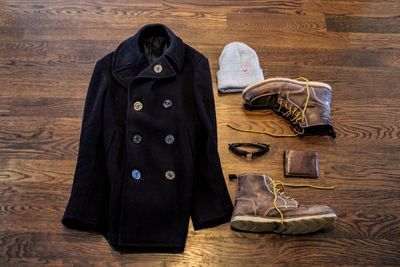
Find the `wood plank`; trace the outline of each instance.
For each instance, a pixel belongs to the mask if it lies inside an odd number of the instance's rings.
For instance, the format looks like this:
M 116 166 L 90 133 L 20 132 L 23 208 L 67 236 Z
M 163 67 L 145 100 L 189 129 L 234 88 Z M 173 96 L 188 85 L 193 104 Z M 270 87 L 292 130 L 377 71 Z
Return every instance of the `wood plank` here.
M 382 265 L 394 263 L 399 255 L 397 242 L 382 239 L 339 239 L 302 237 L 292 238 L 284 237 L 280 239 L 275 238 L 271 235 L 258 236 L 256 241 L 249 238 L 245 235 L 236 238 L 234 243 L 232 239 L 202 238 L 197 244 L 193 238 L 189 237 L 187 243 L 187 252 L 180 254 L 165 254 L 159 253 L 147 254 L 125 254 L 119 255 L 111 250 L 98 234 L 83 234 L 85 242 L 81 242 L 82 239 L 70 234 L 53 234 L 43 235 L 31 232 L 9 233 L 2 232 L 0 238 L 6 249 L 2 260 L 7 262 L 32 264 L 45 263 L 49 260 L 66 258 L 65 263 L 85 264 L 97 262 L 99 258 L 98 251 L 105 251 L 101 256 L 102 262 L 106 263 L 119 258 L 126 263 L 136 263 L 142 261 L 153 264 L 162 262 L 166 264 L 188 264 L 192 262 L 205 262 L 210 265 L 235 265 L 243 259 L 250 265 L 262 265 L 266 263 L 273 264 L 284 262 L 289 258 L 299 264 L 310 264 L 327 265 L 338 263 L 361 264 L 377 264 Z M 260 248 L 270 253 L 255 254 Z M 319 243 L 323 245 L 328 249 L 321 250 Z M 348 249 L 355 250 L 352 254 L 346 253 Z M 194 251 L 192 247 L 202 248 Z M 238 252 L 234 254 L 229 252 L 233 250 Z M 380 257 L 383 253 L 387 257 Z M 65 251 L 65 247 L 70 248 Z
M 333 1 L 327 0 L 302 0 L 302 9 L 306 12 L 314 12 L 328 14 L 340 14 L 344 15 L 365 16 L 378 16 L 382 17 L 391 16 L 395 16 L 399 15 L 400 5 L 399 1 L 395 0 L 379 1 L 355 1 L 337 0 Z
M 281 3 L 278 1 L 266 1 L 258 0 L 227 2 L 222 0 L 212 1 L 187 1 L 185 2 L 172 0 L 160 2 L 158 1 L 136 1 L 133 3 L 128 2 L 120 3 L 117 1 L 98 1 L 91 3 L 85 3 L 84 5 L 79 1 L 74 0 L 69 3 L 65 3 L 61 1 L 43 2 L 39 5 L 26 1 L 13 1 L 12 5 L 8 6 L 9 12 L 26 14 L 35 13 L 57 15 L 64 15 L 69 16 L 83 14 L 88 16 L 79 18 L 82 20 L 89 18 L 93 20 L 98 16 L 110 17 L 112 15 L 120 18 L 126 16 L 154 17 L 158 19 L 169 18 L 166 14 L 170 14 L 174 19 L 179 18 L 179 12 L 187 11 L 193 13 L 204 11 L 211 11 L 224 14 L 234 11 L 241 12 L 245 11 L 250 12 L 287 13 L 292 13 L 301 11 L 302 4 L 300 0 L 292 0 Z M 167 11 L 171 12 L 176 11 L 176 13 L 162 13 Z
M 362 17 L 356 16 L 334 15 L 325 15 L 326 21 L 327 31 L 338 32 L 352 32 L 375 33 L 400 33 L 400 16 L 388 17 Z
M 391 98 L 395 99 L 400 97 L 398 93 L 392 88 L 397 88 L 398 84 L 397 74 L 399 70 L 392 68 L 378 68 L 372 67 L 367 69 L 359 68 L 332 67 L 304 66 L 287 65 L 284 63 L 269 64 L 266 60 L 261 63 L 266 78 L 275 77 L 287 77 L 295 78 L 301 76 L 307 77 L 311 80 L 324 82 L 330 84 L 333 88 L 334 99 L 339 96 L 341 100 L 347 100 L 358 99 L 366 101 L 372 98 Z M 9 76 L 8 80 L 3 85 L 5 90 L 0 93 L 6 97 L 0 99 L 0 105 L 6 107 L 13 102 L 17 104 L 11 107 L 19 114 L 25 116 L 27 111 L 20 104 L 24 102 L 33 108 L 38 109 L 47 102 L 53 108 L 62 104 L 58 98 L 68 98 L 65 103 L 77 107 L 80 100 L 74 98 L 85 98 L 88 84 L 93 67 L 91 65 L 85 69 L 77 67 L 72 72 L 67 72 L 61 77 L 60 70 L 61 66 L 53 67 L 47 66 L 43 68 L 49 71 L 46 76 L 42 73 L 27 72 L 24 79 L 20 79 L 20 72 L 24 73 L 24 68 L 11 73 L 15 67 L 6 67 L 11 70 L 5 73 L 0 69 L 0 74 Z M 211 71 L 215 75 L 218 68 L 215 64 Z M 76 83 L 70 80 L 76 75 L 77 79 Z M 218 87 L 214 81 L 214 91 Z M 14 96 L 20 96 L 14 100 Z M 43 100 L 37 100 L 38 96 Z M 55 110 L 55 114 L 61 114 Z M 26 82 L 28 78 L 31 83 Z M 73 116 L 78 115 L 76 111 Z M 7 108 L 5 108 L 6 113 L 8 113 Z M 7 93 L 10 91 L 14 93 Z
M 379 147 L 390 153 L 395 153 L 398 146 L 398 141 L 399 129 L 388 128 L 386 132 L 378 130 L 384 127 L 378 124 L 373 127 L 361 128 L 361 130 L 352 128 L 352 135 L 342 133 L 341 126 L 337 127 L 338 133 L 338 139 L 333 141 L 326 137 L 305 137 L 296 139 L 288 138 L 281 142 L 283 139 L 275 139 L 266 135 L 245 133 L 237 132 L 227 127 L 222 121 L 219 125 L 220 128 L 219 135 L 222 141 L 220 143 L 220 153 L 226 154 L 227 150 L 227 144 L 238 139 L 256 141 L 260 141 L 272 143 L 277 150 L 289 145 L 293 145 L 299 148 L 304 149 L 311 145 L 322 152 L 329 153 L 337 153 L 336 151 L 351 144 L 359 146 L 364 150 L 371 152 L 375 151 L 380 152 Z M 0 147 L 2 154 L 2 158 L 9 158 L 22 157 L 26 159 L 31 158 L 39 157 L 39 159 L 75 159 L 79 143 L 80 129 L 80 122 L 78 122 L 69 133 L 67 128 L 63 134 L 53 136 L 45 140 L 45 133 L 40 134 L 40 129 L 29 132 L 14 139 L 6 139 L 18 135 L 17 130 L 11 130 L 5 133 L 0 132 L 0 136 L 3 141 Z M 292 131 L 286 122 L 282 121 L 281 123 L 275 122 L 267 123 L 260 121 L 253 120 L 240 123 L 229 120 L 228 122 L 233 125 L 242 127 L 244 129 L 251 129 L 265 131 L 274 131 L 278 133 L 291 133 Z M 344 156 L 354 157 L 350 153 L 359 153 L 359 150 L 355 148 L 347 152 L 342 152 Z M 222 138 L 229 134 L 236 134 L 230 138 Z M 35 136 L 39 139 L 33 139 L 29 136 Z M 386 156 L 390 155 L 385 153 Z
M 34 159 L 30 160 L 22 159 L 3 159 L 2 166 L 4 167 L 0 171 L 0 182 L 7 182 L 7 184 L 14 183 L 32 183 L 30 182 L 45 184 L 54 184 L 58 185 L 65 184 L 71 185 L 72 183 L 73 175 L 75 170 L 76 160 L 46 160 Z
M 372 49 L 395 48 L 400 48 L 400 39 L 399 35 L 377 34 L 372 35 L 361 33 L 331 32 L 305 32 L 299 31 L 286 34 L 278 29 L 272 30 L 265 30 L 261 29 L 255 32 L 247 29 L 214 29 L 194 28 L 190 27 L 186 28 L 182 27 L 182 24 L 170 24 L 171 28 L 180 36 L 186 40 L 190 40 L 187 44 L 195 46 L 202 44 L 213 45 L 230 43 L 233 40 L 249 43 L 254 43 L 261 42 L 272 47 L 319 48 L 329 48 L 333 45 L 337 48 L 365 48 Z M 87 41 L 91 40 L 100 41 L 110 41 L 116 39 L 121 41 L 130 36 L 144 24 L 138 23 L 129 26 L 119 27 L 102 27 L 98 26 L 77 28 L 61 27 L 56 26 L 45 28 L 37 28 L 31 29 L 26 25 L 22 28 L 15 27 L 11 28 L 4 27 L 0 27 L 0 31 L 3 35 L 3 40 L 10 41 L 17 39 L 19 40 L 40 41 L 38 40 L 47 41 L 52 40 L 54 35 L 62 33 L 57 40 L 71 41 L 77 38 Z M 274 38 L 260 38 L 260 36 L 274 36 Z M 207 36 L 206 40 L 201 36 Z
M 319 237 L 323 238 L 348 239 L 371 239 L 397 241 L 400 237 L 400 233 L 397 225 L 400 215 L 395 213 L 394 214 L 384 206 L 386 212 L 381 212 L 363 207 L 354 212 L 329 204 L 338 213 L 338 219 L 333 228 L 319 232 Z M 7 232 L 33 232 L 44 235 L 51 231 L 54 234 L 62 234 L 70 231 L 78 238 L 86 233 L 80 231 L 71 231 L 62 225 L 61 220 L 64 210 L 63 206 L 46 205 L 42 206 L 42 203 L 33 205 L 28 204 L 24 205 L 11 203 L 0 206 L 0 217 L 4 220 L 2 231 Z M 234 239 L 236 232 L 232 232 L 228 224 L 218 227 L 218 235 L 213 231 L 195 231 L 191 226 L 188 237 L 193 238 L 203 237 L 207 239 L 221 238 L 225 239 Z M 255 242 L 257 242 L 257 238 L 250 236 Z M 290 241 L 296 238 L 289 238 Z M 31 219 L 26 220 L 27 216 Z M 363 198 L 361 201 L 366 202 Z M 257 235 L 262 236 L 263 234 Z M 368 226 L 373 225 L 373 227 Z
M 347 216 L 361 212 L 386 212 L 398 215 L 397 202 L 400 197 L 398 188 L 393 190 L 389 187 L 384 188 L 374 187 L 374 191 L 367 188 L 356 187 L 347 189 L 340 185 L 333 190 L 321 190 L 306 188 L 286 188 L 285 193 L 293 197 L 303 204 L 329 204 L 341 214 Z M 0 188 L 2 205 L 11 209 L 2 209 L 4 213 L 10 212 L 20 217 L 19 212 L 14 212 L 12 207 L 27 207 L 26 212 L 32 212 L 39 209 L 52 209 L 59 212 L 37 214 L 37 219 L 47 216 L 52 217 L 56 216 L 60 217 L 64 210 L 68 201 L 73 179 L 73 171 L 69 171 L 68 180 L 58 176 L 51 180 L 43 181 L 31 179 L 21 180 L 5 180 L 0 181 L 2 187 Z M 302 179 L 279 178 L 281 180 L 290 181 L 293 183 L 302 183 L 306 182 L 314 185 L 322 184 L 321 179 L 307 182 Z M 232 194 L 231 195 L 232 202 L 236 193 L 237 187 L 236 181 L 227 181 L 227 185 Z M 351 201 L 357 196 L 357 203 Z M 343 199 L 343 201 L 337 202 L 338 199 Z M 33 197 L 36 202 L 31 202 Z M 64 177 L 68 176 L 65 171 Z M 64 172 L 68 167 L 63 169 Z
M 301 14 L 273 14 L 275 13 L 267 14 L 265 12 L 259 13 L 253 12 L 249 12 L 245 13 L 241 12 L 242 13 L 228 13 L 227 18 L 227 29 L 233 30 L 237 29 L 260 30 L 260 29 L 267 30 L 280 30 L 284 32 L 294 32 L 301 31 L 305 32 L 322 31 L 326 31 L 325 17 L 318 14 L 307 15 Z
M 396 187 L 399 170 L 394 165 L 397 161 L 396 154 L 389 155 L 380 153 L 377 156 L 388 158 L 392 164 L 382 166 L 381 162 L 372 159 L 368 162 L 352 164 L 348 162 L 355 161 L 359 153 L 355 151 L 353 156 L 348 154 L 323 152 L 313 145 L 313 149 L 320 152 L 320 178 L 317 180 L 306 181 L 309 183 L 318 184 L 338 185 L 341 190 L 348 190 L 367 189 L 372 186 L 375 189 L 389 190 L 393 187 Z M 75 169 L 76 159 L 76 154 L 69 160 L 45 159 L 31 159 L 22 152 L 18 152 L 19 157 L 3 157 L 2 162 L 3 168 L 0 172 L 0 181 L 11 183 L 22 183 L 35 182 L 49 184 L 71 184 Z M 262 173 L 266 173 L 275 179 L 283 179 L 283 165 L 281 159 L 287 146 L 278 148 L 275 144 L 271 144 L 272 150 L 265 159 L 252 162 L 245 162 L 242 158 L 232 155 L 225 146 L 220 149 L 220 155 L 222 159 L 223 169 L 226 177 L 232 173 L 255 172 Z M 300 179 L 290 179 L 291 181 L 299 183 L 305 182 Z M 365 184 L 365 177 L 368 177 L 369 184 Z M 344 158 L 342 161 L 334 160 L 338 157 Z M 237 166 L 243 165 L 242 169 L 238 170 Z M 255 141 L 261 142 L 266 140 L 255 139 Z M 344 150 L 344 146 L 336 150 Z M 291 144 L 299 149 L 302 147 Z
M 0 102 L 3 102 L 3 105 L 9 105 L 11 110 L 6 110 L 5 115 L 10 113 L 15 115 L 24 117 L 35 116 L 44 116 L 49 113 L 49 117 L 81 117 L 83 113 L 84 103 L 84 99 L 70 98 L 0 98 Z
M 85 75 L 90 74 L 91 69 L 96 61 L 108 53 L 116 49 L 118 45 L 118 40 L 104 41 L 63 41 L 53 40 L 41 42 L 29 41 L 0 41 L 0 58 L 2 65 L 17 66 L 35 67 L 35 63 L 42 63 L 43 66 L 50 65 L 54 67 L 58 65 L 71 65 L 71 63 L 81 63 L 72 66 L 75 68 L 81 66 L 80 71 L 84 71 Z M 341 67 L 386 67 L 399 68 L 400 53 L 400 49 L 380 50 L 350 49 L 337 49 L 299 48 L 271 47 L 262 43 L 258 42 L 250 45 L 255 49 L 262 63 L 277 65 L 281 64 L 300 66 L 318 66 Z M 212 65 L 218 66 L 218 59 L 224 46 L 208 46 L 199 46 L 200 52 L 206 52 Z

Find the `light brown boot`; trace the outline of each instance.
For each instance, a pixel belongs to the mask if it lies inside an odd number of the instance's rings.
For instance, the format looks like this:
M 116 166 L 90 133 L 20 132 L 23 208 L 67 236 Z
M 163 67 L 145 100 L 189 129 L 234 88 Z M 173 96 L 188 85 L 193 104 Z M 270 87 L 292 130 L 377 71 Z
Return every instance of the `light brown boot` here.
M 299 205 L 297 201 L 283 194 L 283 185 L 299 187 L 307 186 L 319 189 L 332 189 L 335 187 L 323 187 L 308 185 L 292 185 L 273 180 L 269 177 L 263 174 L 242 174 L 238 176 L 238 189 L 234 209 L 231 220 L 231 227 L 237 230 L 253 232 L 271 232 L 287 234 L 304 234 L 314 232 L 331 226 L 335 221 L 337 217 L 334 211 L 329 207 L 325 205 L 315 205 L 307 206 Z
M 284 78 L 271 78 L 246 87 L 242 93 L 245 108 L 250 110 L 265 109 L 272 109 L 274 112 L 288 120 L 293 125 L 296 135 L 327 135 L 335 138 L 336 135 L 333 129 L 330 113 L 330 108 L 332 93 L 331 87 L 325 83 L 310 81 L 304 78 L 299 78 L 299 80 Z

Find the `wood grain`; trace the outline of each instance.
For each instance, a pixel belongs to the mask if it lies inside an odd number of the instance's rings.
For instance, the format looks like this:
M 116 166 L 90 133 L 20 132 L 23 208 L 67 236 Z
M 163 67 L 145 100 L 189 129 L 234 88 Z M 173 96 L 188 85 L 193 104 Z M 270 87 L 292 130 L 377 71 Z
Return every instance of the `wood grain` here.
M 321 266 L 353 265 L 394 266 L 400 263 L 399 158 L 400 146 L 399 72 L 400 66 L 399 1 L 301 0 L 279 1 L 188 1 L 170 0 L 161 2 L 151 0 L 129 1 L 83 1 L 13 0 L 0 3 L 0 266 L 76 265 L 143 266 L 264 266 L 268 265 Z M 315 180 L 291 179 L 291 182 L 338 185 L 333 191 L 288 188 L 286 193 L 304 204 L 328 204 L 338 213 L 338 221 L 333 228 L 307 236 L 244 233 L 231 230 L 229 223 L 197 232 L 190 224 L 185 253 L 179 254 L 131 254 L 115 252 L 101 235 L 66 229 L 60 222 L 70 193 L 78 150 L 84 101 L 89 80 L 96 61 L 116 48 L 120 42 L 131 36 L 142 25 L 156 22 L 165 23 L 187 43 L 207 56 L 211 65 L 218 124 L 219 150 L 225 178 L 231 173 L 264 172 L 276 179 L 284 180 L 282 158 L 285 149 L 314 150 L 320 153 L 320 178 Z M 224 46 L 230 41 L 241 41 L 256 49 L 265 77 L 305 77 L 330 84 L 333 89 L 332 117 L 337 135 L 335 140 L 325 137 L 275 138 L 265 135 L 236 132 L 226 127 L 227 122 L 243 128 L 281 132 L 292 132 L 290 125 L 271 111 L 247 111 L 243 108 L 241 95 L 218 95 L 215 74 L 218 69 L 218 58 Z M 227 147 L 231 142 L 262 142 L 271 144 L 271 150 L 266 156 L 250 162 L 230 153 Z M 226 180 L 232 202 L 236 196 L 237 182 Z

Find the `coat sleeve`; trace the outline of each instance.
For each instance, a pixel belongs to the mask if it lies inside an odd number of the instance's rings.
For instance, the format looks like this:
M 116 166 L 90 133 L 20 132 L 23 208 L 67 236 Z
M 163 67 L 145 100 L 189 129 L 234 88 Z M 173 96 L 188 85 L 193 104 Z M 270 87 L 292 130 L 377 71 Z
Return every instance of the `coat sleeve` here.
M 107 80 L 103 68 L 99 61 L 95 66 L 89 85 L 86 97 L 81 130 L 78 156 L 71 193 L 62 221 L 65 226 L 76 229 L 100 231 L 103 226 L 106 210 L 106 185 L 105 154 L 103 140 L 102 114 L 104 94 L 107 87 Z
M 196 139 L 195 166 L 192 210 L 191 214 L 193 225 L 196 230 L 204 228 L 213 227 L 229 221 L 231 217 L 233 206 L 224 179 L 217 147 L 217 129 L 215 108 L 212 84 L 210 70 L 208 60 L 203 56 L 195 66 L 194 81 L 194 96 L 199 119 L 199 128 Z

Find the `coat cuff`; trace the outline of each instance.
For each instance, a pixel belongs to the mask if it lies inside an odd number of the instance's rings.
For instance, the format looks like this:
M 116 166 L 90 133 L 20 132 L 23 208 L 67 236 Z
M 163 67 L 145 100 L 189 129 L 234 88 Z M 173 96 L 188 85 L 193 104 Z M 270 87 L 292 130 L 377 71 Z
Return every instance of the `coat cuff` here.
M 89 231 L 99 231 L 98 226 L 96 222 L 77 216 L 76 216 L 65 214 L 62 219 L 61 221 L 63 225 L 69 228 L 78 230 Z
M 222 224 L 229 222 L 230 222 L 232 214 L 232 208 L 230 207 L 223 213 L 218 216 L 211 217 L 201 220 L 196 220 L 198 221 L 192 220 L 194 229 L 196 230 L 200 230 L 202 229 L 215 227 Z

